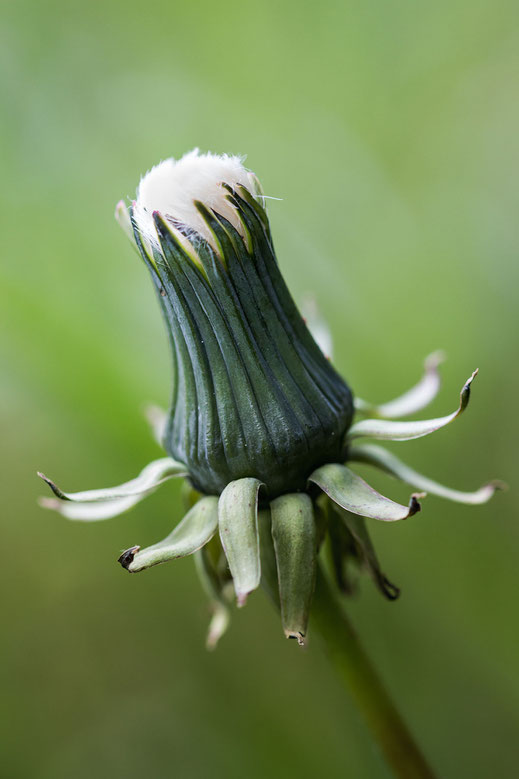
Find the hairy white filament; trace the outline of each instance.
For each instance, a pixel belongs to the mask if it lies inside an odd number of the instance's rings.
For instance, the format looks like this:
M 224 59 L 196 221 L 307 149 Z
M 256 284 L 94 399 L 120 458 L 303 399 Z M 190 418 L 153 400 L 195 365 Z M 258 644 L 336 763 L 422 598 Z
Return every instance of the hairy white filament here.
M 214 246 L 212 235 L 194 204 L 195 199 L 201 201 L 210 209 L 214 209 L 231 222 L 236 229 L 242 232 L 241 224 L 232 205 L 226 198 L 227 192 L 221 185 L 223 181 L 233 187 L 240 183 L 254 192 L 257 186 L 255 178 L 242 164 L 242 157 L 226 155 L 201 154 L 197 148 L 177 160 L 170 158 L 153 167 L 140 181 L 133 216 L 137 227 L 145 241 L 152 245 L 158 246 L 158 238 L 152 214 L 157 211 L 165 218 L 180 222 L 189 230 L 194 230 Z

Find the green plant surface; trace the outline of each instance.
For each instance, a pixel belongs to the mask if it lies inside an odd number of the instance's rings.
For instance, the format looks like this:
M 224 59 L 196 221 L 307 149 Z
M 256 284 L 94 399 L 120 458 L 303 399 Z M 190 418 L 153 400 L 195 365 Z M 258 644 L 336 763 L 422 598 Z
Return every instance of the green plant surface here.
M 1 7 L 2 207 L 0 306 L 3 638 L 1 644 L 2 775 L 24 779 L 175 777 L 182 779 L 340 776 L 355 779 L 387 779 L 390 775 L 312 635 L 304 652 L 280 635 L 279 618 L 262 593 L 253 593 L 214 654 L 205 652 L 206 604 L 190 560 L 127 577 L 116 559 L 137 541 L 144 547 L 167 535 L 184 514 L 179 484 L 171 482 L 127 515 L 89 527 L 40 510 L 40 469 L 70 491 L 120 483 L 160 455 L 140 411 L 146 401 L 166 405 L 171 384 L 168 348 L 150 280 L 112 217 L 121 195 L 133 198 L 136 180 L 156 161 L 194 148 L 246 154 L 269 196 L 269 217 L 282 270 L 297 301 L 312 292 L 335 337 L 335 364 L 360 397 L 383 403 L 417 381 L 425 355 L 441 346 L 449 356 L 442 368 L 444 390 L 428 416 L 447 415 L 465 377 L 480 368 L 469 409 L 452 427 L 392 451 L 440 482 L 469 491 L 497 476 L 513 487 L 486 506 L 464 507 L 428 495 L 419 514 L 402 523 L 369 525 L 384 570 L 403 592 L 395 604 L 383 600 L 367 578 L 347 608 L 351 620 L 431 764 L 442 779 L 511 777 L 516 775 L 519 686 L 517 598 L 518 499 L 516 490 L 519 374 L 517 350 L 519 108 L 516 98 L 519 7 L 505 0 L 417 2 L 249 2 L 209 3 L 16 0 Z M 410 490 L 380 474 L 373 486 L 406 505 Z

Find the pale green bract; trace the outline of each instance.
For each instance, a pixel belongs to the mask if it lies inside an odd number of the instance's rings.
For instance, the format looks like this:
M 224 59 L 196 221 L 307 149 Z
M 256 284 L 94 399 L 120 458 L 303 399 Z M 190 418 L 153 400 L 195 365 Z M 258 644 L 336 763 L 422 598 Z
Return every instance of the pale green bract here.
M 210 495 L 201 498 L 190 510 L 183 519 L 164 540 L 142 550 L 137 546 L 126 551 L 118 560 L 131 572 L 137 572 L 165 562 L 192 554 L 202 548 L 213 536 L 216 531 L 218 522 L 218 500 Z
M 244 478 L 232 482 L 223 490 L 218 502 L 218 521 L 221 543 L 227 559 L 233 580 L 239 607 L 244 605 L 248 595 L 259 586 L 261 576 L 260 547 L 258 528 L 258 494 L 262 484 L 258 479 Z
M 312 502 L 307 494 L 288 494 L 275 499 L 271 504 L 272 534 L 277 565 L 282 624 L 286 637 L 296 639 L 300 645 L 304 644 L 306 634 L 315 579 L 317 541 Z

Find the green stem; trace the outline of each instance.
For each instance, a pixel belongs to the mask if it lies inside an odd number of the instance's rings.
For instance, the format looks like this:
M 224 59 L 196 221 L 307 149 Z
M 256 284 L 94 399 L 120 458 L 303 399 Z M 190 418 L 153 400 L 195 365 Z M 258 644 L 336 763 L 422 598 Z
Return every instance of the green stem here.
M 312 609 L 312 624 L 322 638 L 327 652 L 354 699 L 395 776 L 401 779 L 434 779 L 434 775 L 379 678 L 373 665 L 366 655 L 336 596 L 330 587 L 322 570 L 318 570 L 316 588 Z

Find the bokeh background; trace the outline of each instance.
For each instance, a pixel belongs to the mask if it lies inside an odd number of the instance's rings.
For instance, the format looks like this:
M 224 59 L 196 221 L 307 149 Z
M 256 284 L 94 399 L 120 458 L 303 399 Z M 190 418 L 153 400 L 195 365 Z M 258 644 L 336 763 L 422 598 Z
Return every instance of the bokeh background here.
M 159 453 L 140 414 L 145 401 L 167 404 L 170 369 L 165 335 L 148 275 L 112 218 L 116 200 L 133 196 L 140 174 L 159 160 L 194 148 L 243 153 L 271 196 L 270 215 L 280 261 L 297 300 L 311 291 L 334 329 L 336 363 L 360 396 L 377 401 L 391 398 L 418 380 L 424 355 L 440 346 L 448 351 L 443 390 L 431 413 L 453 411 L 461 384 L 475 367 L 481 368 L 468 414 L 436 436 L 393 448 L 410 463 L 453 486 L 469 489 L 496 475 L 514 485 L 518 464 L 518 290 L 519 8 L 516 2 L 453 0 L 200 2 L 113 0 L 4 0 L 1 11 L 2 166 L 1 333 L 2 630 L 0 666 L 4 730 L 0 774 L 8 779 L 118 777 L 340 777 L 385 779 L 389 776 L 360 719 L 314 640 L 306 652 L 283 639 L 278 619 L 261 592 L 251 598 L 214 654 L 204 652 L 207 609 L 189 558 L 131 578 L 115 562 L 122 548 L 163 538 L 182 514 L 178 487 L 171 483 L 124 517 L 86 527 L 37 508 L 36 497 L 46 491 L 35 475 L 40 468 L 70 491 L 123 482 Z M 420 516 L 399 526 L 371 526 L 387 574 L 403 588 L 399 602 L 385 603 L 367 579 L 349 609 L 357 628 L 440 777 L 455 779 L 517 776 L 519 713 L 517 577 L 519 531 L 516 487 L 484 507 L 467 508 L 429 497 Z M 383 477 L 372 480 L 403 501 L 409 490 Z

